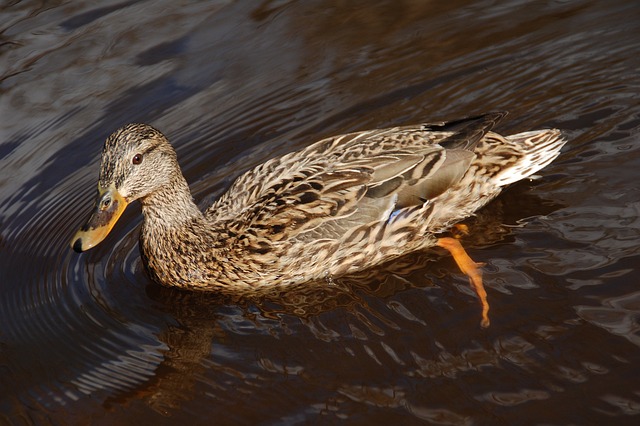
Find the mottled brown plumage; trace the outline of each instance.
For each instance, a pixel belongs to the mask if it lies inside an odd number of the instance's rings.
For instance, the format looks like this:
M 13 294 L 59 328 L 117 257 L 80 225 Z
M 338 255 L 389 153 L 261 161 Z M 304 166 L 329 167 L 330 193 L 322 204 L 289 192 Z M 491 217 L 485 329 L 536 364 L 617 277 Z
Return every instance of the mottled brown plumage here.
M 263 287 L 344 275 L 384 262 L 411 251 L 436 245 L 439 233 L 472 214 L 497 195 L 504 186 L 533 174 L 556 158 L 565 141 L 558 130 L 541 130 L 504 137 L 490 130 L 505 113 L 493 113 L 446 123 L 425 124 L 357 132 L 324 139 L 302 150 L 269 160 L 240 176 L 223 196 L 203 213 L 194 204 L 187 184 L 180 170 L 174 149 L 160 132 L 145 124 L 130 124 L 114 132 L 105 142 L 99 181 L 100 196 L 95 214 L 71 244 L 80 252 L 100 242 L 90 236 L 99 227 L 96 220 L 114 222 L 129 201 L 140 200 L 144 217 L 140 238 L 143 260 L 152 278 L 161 284 L 189 289 L 251 291 Z

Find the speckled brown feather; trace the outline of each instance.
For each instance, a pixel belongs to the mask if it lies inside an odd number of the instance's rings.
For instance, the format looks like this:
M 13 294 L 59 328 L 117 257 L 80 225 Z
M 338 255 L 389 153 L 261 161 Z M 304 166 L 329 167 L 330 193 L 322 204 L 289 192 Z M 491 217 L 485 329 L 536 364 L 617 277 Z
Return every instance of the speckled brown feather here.
M 558 130 L 542 130 L 504 137 L 490 131 L 505 113 L 493 113 L 447 123 L 426 124 L 357 132 L 324 139 L 302 150 L 269 160 L 239 177 L 224 195 L 203 213 L 196 208 L 170 145 L 161 133 L 147 125 L 129 125 L 115 132 L 105 144 L 100 180 L 102 186 L 114 181 L 128 201 L 140 198 L 144 219 L 140 237 L 143 261 L 152 278 L 164 285 L 207 290 L 251 291 L 263 287 L 347 274 L 384 262 L 408 252 L 435 245 L 437 234 L 473 213 L 498 194 L 502 187 L 532 174 L 553 160 L 565 142 Z M 145 151 L 145 161 L 136 170 L 123 160 L 133 153 Z

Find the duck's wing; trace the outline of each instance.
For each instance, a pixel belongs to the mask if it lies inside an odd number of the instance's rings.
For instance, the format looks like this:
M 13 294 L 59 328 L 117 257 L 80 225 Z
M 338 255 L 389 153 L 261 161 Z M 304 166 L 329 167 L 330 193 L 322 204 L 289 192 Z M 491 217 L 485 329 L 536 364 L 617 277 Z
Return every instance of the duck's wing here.
M 386 219 L 395 212 L 403 208 L 419 205 L 440 194 L 460 180 L 475 157 L 473 151 L 478 141 L 490 130 L 501 115 L 489 114 L 449 123 L 435 123 L 353 133 L 323 140 L 305 149 L 267 162 L 241 176 L 232 186 L 206 213 L 210 220 L 224 220 L 239 233 L 247 233 L 268 244 L 313 230 L 313 238 L 338 238 L 349 228 Z

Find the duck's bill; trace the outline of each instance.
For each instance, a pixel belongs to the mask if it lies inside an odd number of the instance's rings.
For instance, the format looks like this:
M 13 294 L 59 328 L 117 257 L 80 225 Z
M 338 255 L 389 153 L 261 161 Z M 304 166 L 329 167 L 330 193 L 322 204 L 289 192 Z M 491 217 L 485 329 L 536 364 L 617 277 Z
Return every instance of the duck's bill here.
M 96 202 L 95 208 L 87 222 L 75 235 L 71 242 L 71 247 L 77 252 L 83 252 L 99 244 L 109 233 L 125 209 L 128 203 L 112 185 L 105 189 L 99 187 L 99 193 Z

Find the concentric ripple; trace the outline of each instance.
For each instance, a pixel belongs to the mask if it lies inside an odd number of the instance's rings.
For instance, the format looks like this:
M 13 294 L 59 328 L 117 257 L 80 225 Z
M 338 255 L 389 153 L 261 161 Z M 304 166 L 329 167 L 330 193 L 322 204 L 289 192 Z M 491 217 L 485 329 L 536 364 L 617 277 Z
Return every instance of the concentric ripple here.
M 69 193 L 85 195 L 88 190 L 84 179 L 71 179 L 60 183 L 46 198 L 24 203 L 22 213 L 15 218 L 22 223 L 19 227 L 6 224 L 14 233 L 6 235 L 6 241 L 17 248 L 10 257 L 2 259 L 3 270 L 9 271 L 1 307 L 5 320 L 2 332 L 5 338 L 22 349 L 21 353 L 30 353 L 28 357 L 10 360 L 13 375 L 33 377 L 32 385 L 19 389 L 21 394 L 30 395 L 43 405 L 64 404 L 103 391 L 110 394 L 131 388 L 149 378 L 161 360 L 163 346 L 154 335 L 158 329 L 158 323 L 138 321 L 151 318 L 143 300 L 145 276 L 140 273 L 136 239 L 132 228 L 117 231 L 107 244 L 86 255 L 76 255 L 68 246 L 74 228 L 81 225 L 87 209 L 77 209 L 88 202 L 86 196 L 69 197 Z M 29 264 L 29 268 L 16 267 Z

